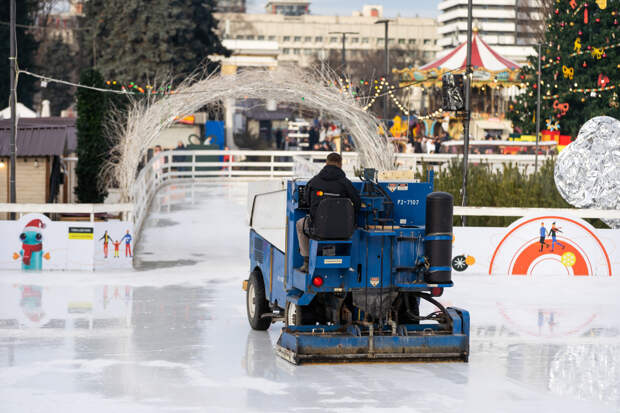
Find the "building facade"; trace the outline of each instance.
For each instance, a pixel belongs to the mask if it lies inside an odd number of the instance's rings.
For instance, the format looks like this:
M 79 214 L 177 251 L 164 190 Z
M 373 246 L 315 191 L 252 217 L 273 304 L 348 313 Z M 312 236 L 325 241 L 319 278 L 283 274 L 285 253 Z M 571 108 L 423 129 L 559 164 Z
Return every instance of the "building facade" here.
M 254 14 L 220 13 L 216 16 L 220 24 L 220 32 L 222 39 L 278 42 L 278 62 L 297 64 L 303 67 L 308 66 L 319 59 L 323 59 L 332 51 L 339 52 L 342 48 L 342 37 L 332 32 L 353 32 L 357 34 L 347 36 L 345 46 L 348 61 L 362 60 L 369 51 L 383 50 L 385 43 L 384 25 L 375 23 L 381 16 L 381 8 L 373 7 L 365 13 L 359 12 L 352 16 L 320 16 L 308 14 L 292 15 L 277 13 Z M 429 18 L 409 18 L 397 17 L 389 25 L 388 43 L 391 50 L 397 48 L 416 51 L 419 61 L 412 61 L 411 65 L 421 64 L 432 60 L 441 48 L 438 44 L 439 37 L 436 20 Z
M 537 35 L 543 23 L 543 15 L 541 7 L 541 0 L 476 0 L 473 6 L 472 13 L 474 24 L 478 29 L 482 39 L 501 55 L 519 63 L 524 63 L 529 55 L 535 54 L 534 47 L 525 47 L 537 44 Z M 443 0 L 438 7 L 440 13 L 438 20 L 440 27 L 438 28 L 439 38 L 438 44 L 444 49 L 450 49 L 465 41 L 467 37 L 467 11 L 468 0 Z
M 228 13 L 246 13 L 246 0 L 217 0 L 216 10 L 219 12 Z

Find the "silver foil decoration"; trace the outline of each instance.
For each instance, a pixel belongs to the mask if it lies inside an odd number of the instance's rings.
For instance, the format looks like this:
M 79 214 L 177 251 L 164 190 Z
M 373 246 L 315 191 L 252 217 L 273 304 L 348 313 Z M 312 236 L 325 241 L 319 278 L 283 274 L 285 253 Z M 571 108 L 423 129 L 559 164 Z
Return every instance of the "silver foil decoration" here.
M 559 155 L 555 166 L 554 175 L 556 187 L 563 198 L 572 205 L 579 208 L 592 208 L 620 210 L 620 121 L 614 118 L 606 116 L 600 116 L 587 121 L 580 130 L 577 139 L 566 147 Z M 613 228 L 620 228 L 620 219 L 602 220 Z

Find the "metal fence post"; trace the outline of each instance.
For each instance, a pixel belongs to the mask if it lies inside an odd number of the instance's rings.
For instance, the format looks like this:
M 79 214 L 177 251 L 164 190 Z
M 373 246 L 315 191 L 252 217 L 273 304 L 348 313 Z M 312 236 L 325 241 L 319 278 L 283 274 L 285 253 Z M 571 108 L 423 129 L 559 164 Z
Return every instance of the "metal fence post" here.
M 272 152 L 271 157 L 270 174 L 270 178 L 273 178 L 274 176 L 274 155 Z

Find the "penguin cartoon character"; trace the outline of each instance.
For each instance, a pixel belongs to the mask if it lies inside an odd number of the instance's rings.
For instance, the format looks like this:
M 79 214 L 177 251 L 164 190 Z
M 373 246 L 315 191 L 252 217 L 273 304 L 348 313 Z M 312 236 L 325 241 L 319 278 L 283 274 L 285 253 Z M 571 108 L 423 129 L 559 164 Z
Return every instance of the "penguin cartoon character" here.
M 12 258 L 17 259 L 22 258 L 22 270 L 42 270 L 42 258 L 49 260 L 50 256 L 49 252 L 44 254 L 42 245 L 43 237 L 42 230 L 46 227 L 42 220 L 38 219 L 32 219 L 25 227 L 19 237 L 22 243 L 22 248 L 19 253 L 14 253 Z

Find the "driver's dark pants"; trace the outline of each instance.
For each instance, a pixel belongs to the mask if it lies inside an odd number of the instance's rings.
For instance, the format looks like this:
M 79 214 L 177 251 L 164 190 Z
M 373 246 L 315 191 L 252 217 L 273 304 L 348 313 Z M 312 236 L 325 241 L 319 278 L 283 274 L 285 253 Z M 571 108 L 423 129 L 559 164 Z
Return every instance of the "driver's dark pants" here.
M 309 220 L 304 217 L 297 220 L 296 225 L 297 236 L 298 236 L 300 254 L 304 257 L 309 257 L 309 237 L 305 234 L 309 232 Z

